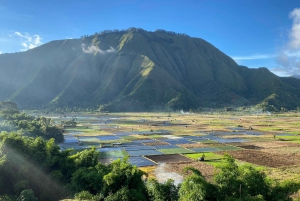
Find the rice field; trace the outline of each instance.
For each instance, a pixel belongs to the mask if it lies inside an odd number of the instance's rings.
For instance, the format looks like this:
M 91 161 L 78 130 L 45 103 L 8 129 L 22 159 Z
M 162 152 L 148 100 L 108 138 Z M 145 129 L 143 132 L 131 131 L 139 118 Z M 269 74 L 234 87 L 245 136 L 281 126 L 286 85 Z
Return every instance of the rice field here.
M 270 176 L 278 179 L 281 174 L 277 173 L 283 169 L 288 172 L 288 177 L 299 178 L 300 152 L 300 114 L 296 113 L 276 114 L 272 115 L 266 114 L 255 114 L 249 115 L 231 113 L 225 114 L 203 114 L 181 113 L 126 113 L 104 114 L 70 114 L 65 117 L 53 114 L 51 118 L 56 122 L 64 121 L 76 117 L 77 126 L 64 128 L 65 143 L 60 144 L 61 150 L 71 149 L 75 152 L 93 147 L 100 151 L 99 161 L 107 163 L 120 158 L 128 157 L 131 164 L 148 169 L 152 171 L 161 164 L 167 164 L 168 171 L 174 171 L 180 174 L 179 170 L 184 166 L 191 165 L 198 168 L 207 178 L 211 178 L 214 167 L 222 162 L 223 153 L 229 153 L 240 163 L 250 163 L 264 171 Z M 198 161 L 204 153 L 205 161 Z

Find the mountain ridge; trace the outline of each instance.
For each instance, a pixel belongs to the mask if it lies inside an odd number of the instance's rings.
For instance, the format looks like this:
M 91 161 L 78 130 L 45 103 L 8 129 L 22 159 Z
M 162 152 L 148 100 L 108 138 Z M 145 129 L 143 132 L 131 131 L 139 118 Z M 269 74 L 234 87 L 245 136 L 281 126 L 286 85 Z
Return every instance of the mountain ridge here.
M 0 55 L 0 99 L 15 101 L 23 108 L 46 107 L 99 107 L 103 110 L 114 111 L 135 111 L 152 110 L 168 108 L 177 109 L 194 109 L 200 107 L 222 107 L 230 105 L 260 105 L 268 109 L 267 105 L 273 105 L 277 110 L 282 107 L 292 109 L 300 105 L 300 97 L 297 81 L 293 81 L 289 78 L 281 78 L 273 74 L 266 68 L 251 69 L 238 65 L 235 61 L 203 39 L 193 38 L 183 34 L 178 34 L 161 30 L 154 32 L 148 32 L 141 29 L 132 28 L 124 31 L 107 31 L 78 39 L 60 40 L 50 42 L 25 52 Z M 283 97 L 291 97 L 288 101 Z

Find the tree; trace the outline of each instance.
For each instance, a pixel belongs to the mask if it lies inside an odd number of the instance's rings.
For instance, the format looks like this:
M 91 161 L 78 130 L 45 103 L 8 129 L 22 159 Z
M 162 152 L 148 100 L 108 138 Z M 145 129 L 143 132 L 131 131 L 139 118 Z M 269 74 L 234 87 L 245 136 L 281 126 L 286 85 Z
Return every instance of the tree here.
M 159 183 L 156 179 L 152 179 L 152 178 L 147 181 L 147 190 L 152 201 L 174 201 L 178 200 L 178 187 L 174 184 L 174 180 L 170 179 L 163 183 Z
M 103 194 L 105 195 L 112 194 L 110 193 L 115 193 L 121 189 L 125 187 L 127 187 L 129 191 L 130 196 L 130 200 L 136 201 L 140 201 L 147 200 L 147 192 L 145 184 L 143 180 L 142 181 L 142 176 L 146 174 L 135 166 L 132 166 L 132 165 L 128 163 L 128 158 L 125 158 L 122 160 L 119 159 L 114 161 L 109 165 L 110 171 L 109 173 L 105 175 L 103 179 L 106 185 L 107 191 Z
M 292 181 L 285 181 L 281 183 L 275 182 L 268 178 L 266 176 L 264 173 L 257 170 L 250 165 L 246 165 L 238 166 L 232 156 L 225 154 L 224 156 L 223 163 L 217 167 L 218 171 L 214 177 L 214 181 L 219 191 L 218 196 L 218 200 L 258 200 L 256 201 L 265 200 L 271 201 L 284 200 L 291 200 L 290 196 L 296 192 L 300 189 L 300 183 Z
M 222 164 L 217 167 L 219 171 L 218 172 L 214 177 L 214 182 L 218 185 L 219 189 L 219 196 L 223 198 L 232 196 L 237 197 L 239 197 L 239 191 L 241 182 L 239 179 L 239 174 L 238 167 L 233 157 L 227 154 L 225 154 L 223 159 Z
M 71 157 L 75 162 L 77 168 L 84 167 L 93 167 L 97 165 L 98 163 L 99 155 L 100 155 L 99 151 L 96 150 L 95 147 L 90 148 L 92 149 L 87 149 L 83 151 L 79 152 Z
M 1 113 L 8 114 L 12 114 L 19 113 L 17 106 L 17 104 L 13 102 L 7 101 L 1 101 L 0 104 L 0 109 Z
M 75 169 L 63 166 L 67 163 L 71 163 L 68 160 L 69 152 L 60 152 L 58 146 L 54 144 L 54 140 L 46 141 L 40 137 L 34 139 L 29 137 L 19 135 L 15 133 L 11 133 L 2 137 L 0 145 L 0 194 L 17 195 L 27 189 L 32 189 L 40 200 L 57 200 L 67 195 L 66 192 L 63 188 L 63 181 L 67 181 L 70 175 L 65 169 Z
M 200 171 L 192 167 L 189 167 L 185 168 L 186 173 L 187 171 L 191 171 L 192 173 L 190 176 L 186 177 L 184 181 L 183 181 L 179 190 L 179 200 L 182 201 L 191 201 L 189 200 L 198 201 L 204 201 L 208 200 L 212 201 L 217 200 L 216 195 L 217 189 L 215 185 L 211 184 L 205 180 Z
M 38 201 L 38 199 L 36 198 L 32 189 L 26 189 L 28 190 L 23 190 L 17 200 L 18 201 Z

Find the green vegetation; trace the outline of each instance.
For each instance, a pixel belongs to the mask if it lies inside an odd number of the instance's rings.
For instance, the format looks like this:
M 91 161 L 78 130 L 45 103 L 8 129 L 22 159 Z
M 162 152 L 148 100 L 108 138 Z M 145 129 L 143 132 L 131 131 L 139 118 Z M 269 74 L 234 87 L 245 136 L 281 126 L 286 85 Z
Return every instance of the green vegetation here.
M 193 151 L 183 148 L 170 148 L 166 149 L 159 149 L 157 150 L 165 154 L 176 154 L 189 153 L 193 153 Z
M 197 153 L 185 154 L 187 157 L 198 160 L 200 158 L 204 155 L 205 161 L 214 160 L 221 160 L 222 158 L 222 156 L 218 154 L 207 152 L 205 153 Z
M 55 126 L 52 126 L 52 122 L 51 119 L 43 117 L 37 117 L 35 118 L 24 113 L 19 111 L 16 104 L 11 102 L 0 102 L 0 118 L 2 118 L 2 126 L 0 127 L 0 131 L 16 131 L 25 135 L 32 137 L 36 137 L 40 136 L 45 139 L 49 139 L 54 138 L 56 142 L 63 142 L 64 139 L 62 133 L 61 129 Z
M 1 160 L 0 169 L 0 194 L 12 197 L 25 196 L 24 194 L 31 188 L 39 200 L 51 201 L 69 197 L 69 196 L 78 192 L 84 192 L 76 195 L 81 196 L 88 194 L 92 194 L 107 200 L 111 199 L 116 200 L 123 196 L 127 196 L 132 200 L 147 200 L 146 188 L 142 178 L 143 172 L 128 163 L 127 160 L 118 160 L 107 166 L 103 165 L 98 162 L 99 156 L 99 152 L 94 149 L 87 150 L 71 155 L 71 150 L 64 151 L 60 151 L 58 146 L 55 144 L 53 139 L 46 141 L 40 137 L 34 138 L 19 135 L 15 133 L 1 134 L 0 155 Z
M 32 139 L 34 138 L 23 137 L 16 134 L 2 135 L 1 150 L 0 181 L 2 198 L 6 197 L 9 200 L 16 200 L 20 197 L 35 200 L 56 200 L 68 197 L 73 195 L 76 199 L 99 200 L 146 200 L 152 201 L 175 200 L 269 200 L 290 200 L 289 196 L 300 189 L 300 184 L 291 181 L 287 181 L 282 183 L 275 182 L 267 178 L 265 174 L 255 169 L 249 165 L 238 166 L 230 155 L 225 155 L 222 162 L 217 167 L 213 182 L 207 182 L 199 171 L 191 167 L 186 168 L 186 172 L 191 171 L 193 173 L 185 178 L 181 185 L 175 186 L 173 181 L 169 180 L 164 183 L 158 183 L 155 179 L 151 179 L 144 181 L 141 177 L 146 174 L 128 163 L 126 158 L 123 160 L 117 160 L 108 165 L 104 165 L 98 162 L 99 154 L 95 149 L 85 150 L 74 155 L 70 155 L 70 151 L 59 151 L 59 147 L 54 144 L 53 140 L 45 141 L 40 138 Z M 18 144 L 18 147 L 12 148 L 12 144 Z M 5 182 L 9 181 L 9 185 Z

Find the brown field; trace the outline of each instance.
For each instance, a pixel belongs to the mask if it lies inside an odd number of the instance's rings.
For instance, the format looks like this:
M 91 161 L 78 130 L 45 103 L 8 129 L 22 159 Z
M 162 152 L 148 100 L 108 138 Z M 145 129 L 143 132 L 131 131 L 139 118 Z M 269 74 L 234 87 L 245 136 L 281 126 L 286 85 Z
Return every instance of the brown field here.
M 206 179 L 210 181 L 212 180 L 214 173 L 214 167 L 208 164 L 198 161 L 193 161 L 189 162 L 185 162 L 173 163 L 168 163 L 167 166 L 172 171 L 180 173 L 184 175 L 183 171 L 185 167 L 190 166 L 191 166 L 199 170 Z
M 284 154 L 270 153 L 254 150 L 237 150 L 239 151 L 234 151 L 220 152 L 224 154 L 227 153 L 231 155 L 235 158 L 246 162 L 251 163 L 258 165 L 277 168 L 278 167 L 284 167 L 296 165 L 300 165 L 300 158 L 298 153 L 298 155 L 294 154 Z
M 290 142 L 280 141 L 266 141 L 264 142 L 252 142 L 240 143 L 240 145 L 239 145 L 236 143 L 232 143 L 232 145 L 237 146 L 245 146 L 250 145 L 262 148 L 263 149 L 277 148 L 282 147 L 300 147 L 300 144 Z

